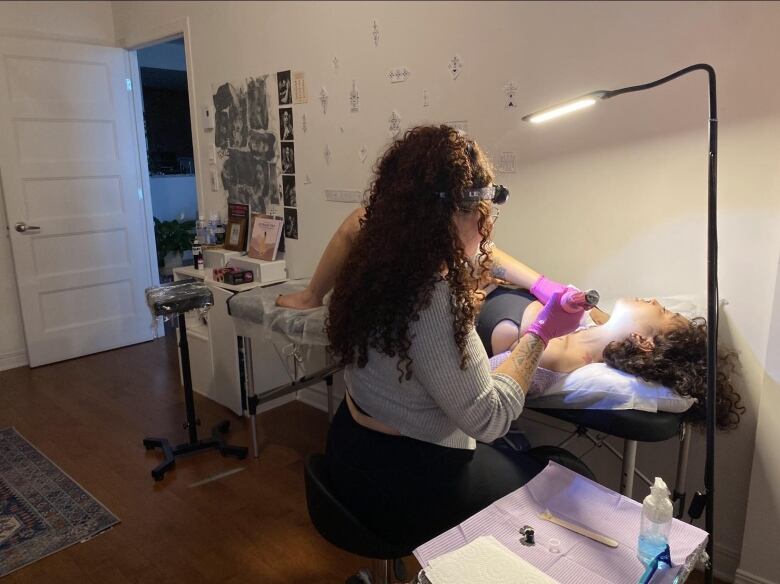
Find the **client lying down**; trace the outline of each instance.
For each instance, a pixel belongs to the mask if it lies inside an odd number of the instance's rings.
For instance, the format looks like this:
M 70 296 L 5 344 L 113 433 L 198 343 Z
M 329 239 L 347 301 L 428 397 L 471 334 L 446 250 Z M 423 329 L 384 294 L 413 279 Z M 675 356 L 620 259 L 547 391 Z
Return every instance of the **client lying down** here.
M 703 318 L 689 319 L 669 311 L 656 301 L 635 298 L 618 300 L 611 317 L 598 309 L 589 310 L 592 323 L 568 335 L 551 340 L 544 352 L 528 393 L 529 399 L 550 387 L 572 372 L 592 363 L 604 363 L 615 369 L 667 387 L 680 396 L 694 398 L 695 402 L 689 411 L 690 420 L 702 425 L 705 417 L 707 324 Z M 483 281 L 492 288 L 494 281 L 511 283 L 522 289 L 498 287 L 488 294 L 476 322 L 476 329 L 495 368 L 503 361 L 543 307 L 551 292 L 565 287 L 550 280 L 497 248 L 492 247 L 490 273 Z M 364 209 L 358 209 L 348 216 L 331 239 L 306 290 L 277 298 L 278 306 L 306 309 L 322 305 L 325 294 L 331 289 L 364 218 Z M 736 358 L 730 353 L 719 354 L 716 414 L 718 427 L 725 430 L 736 427 L 744 410 L 730 380 Z
M 586 365 L 603 362 L 615 369 L 658 383 L 675 391 L 678 395 L 696 399 L 690 410 L 690 420 L 702 423 L 705 415 L 704 400 L 706 392 L 706 350 L 707 328 L 704 318 L 688 319 L 665 308 L 656 300 L 623 298 L 617 301 L 611 316 L 601 312 L 593 315 L 593 323 L 565 336 L 550 340 L 544 352 L 528 393 L 529 398 L 545 390 L 570 373 Z M 491 358 L 491 367 L 496 368 L 506 357 L 519 339 L 544 305 L 527 291 L 500 287 L 488 295 L 478 319 L 476 329 Z M 716 418 L 721 430 L 736 427 L 745 408 L 739 405 L 740 397 L 731 384 L 729 377 L 734 356 L 722 355 L 718 367 Z

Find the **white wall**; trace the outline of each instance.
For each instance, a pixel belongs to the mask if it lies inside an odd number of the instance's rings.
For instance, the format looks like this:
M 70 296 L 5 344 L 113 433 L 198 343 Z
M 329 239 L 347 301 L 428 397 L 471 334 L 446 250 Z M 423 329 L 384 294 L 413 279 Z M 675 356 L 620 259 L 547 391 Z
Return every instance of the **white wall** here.
M 744 536 L 743 555 L 737 581 L 743 584 L 761 583 L 760 577 L 765 581 L 780 582 L 780 562 L 777 557 L 777 544 L 780 540 L 780 492 L 777 485 L 780 485 L 780 427 L 777 423 L 777 414 L 780 410 L 780 269 L 778 269 L 771 321 L 771 328 L 766 357 L 766 371 L 761 398 L 761 407 L 756 434 L 756 441 L 746 525 Z
M 110 2 L 99 1 L 91 2 L 80 2 L 55 1 L 51 2 L 0 2 L 0 35 L 51 38 L 107 45 L 114 45 L 113 17 Z M 0 370 L 25 365 L 27 361 L 24 335 L 8 232 L 3 229 L 0 235 L 0 304 L 3 308 L 0 313 Z M 6 225 L 5 206 L 0 191 L 0 225 Z
M 387 120 L 395 108 L 407 127 L 416 123 L 467 120 L 470 133 L 491 153 L 516 152 L 518 172 L 498 176 L 513 192 L 496 230 L 499 245 L 556 278 L 600 289 L 604 295 L 705 294 L 705 253 L 707 109 L 705 74 L 698 73 L 652 91 L 618 98 L 586 114 L 540 128 L 519 123 L 520 115 L 549 103 L 599 88 L 611 88 L 649 81 L 695 62 L 711 62 L 718 72 L 720 127 L 720 292 L 727 301 L 720 330 L 741 351 L 745 377 L 740 387 L 749 409 L 738 431 L 718 437 L 717 546 L 720 572 L 734 573 L 741 549 L 758 404 L 766 370 L 769 324 L 776 284 L 780 208 L 777 136 L 780 132 L 780 83 L 772 73 L 779 47 L 780 6 L 772 3 L 725 2 L 625 3 L 599 2 L 458 3 L 330 2 L 313 3 L 114 2 L 117 43 L 186 16 L 190 22 L 196 103 L 211 103 L 212 84 L 287 69 L 305 72 L 310 103 L 295 106 L 300 240 L 288 243 L 288 263 L 293 276 L 310 275 L 330 235 L 354 205 L 324 202 L 324 188 L 366 188 L 372 162 L 388 142 Z M 641 446 L 639 457 L 648 473 L 673 478 L 675 443 Z M 702 488 L 703 440 L 694 437 L 688 492 Z M 199 129 L 201 152 L 195 155 L 200 177 L 208 168 L 207 146 L 214 136 Z M 599 453 L 590 460 L 600 477 L 617 479 L 618 470 Z M 517 111 L 505 111 L 503 88 L 510 79 L 519 85 Z M 408 65 L 412 75 L 406 83 L 390 85 L 386 76 L 389 67 Z M 765 558 L 746 555 L 747 571 L 758 576 L 772 574 Z M 446 63 L 457 52 L 465 65 L 458 80 L 451 80 Z M 361 94 L 361 112 L 349 113 L 348 97 L 354 79 Z M 224 208 L 224 194 L 205 192 L 206 208 Z M 327 115 L 323 116 L 317 96 L 324 85 L 331 96 Z M 376 48 L 370 32 L 375 19 L 382 35 Z M 357 152 L 364 143 L 371 154 L 363 164 Z M 327 143 L 333 154 L 330 167 L 322 154 Z M 301 133 L 301 114 L 308 116 L 308 133 Z M 423 89 L 429 92 L 431 106 L 423 108 Z

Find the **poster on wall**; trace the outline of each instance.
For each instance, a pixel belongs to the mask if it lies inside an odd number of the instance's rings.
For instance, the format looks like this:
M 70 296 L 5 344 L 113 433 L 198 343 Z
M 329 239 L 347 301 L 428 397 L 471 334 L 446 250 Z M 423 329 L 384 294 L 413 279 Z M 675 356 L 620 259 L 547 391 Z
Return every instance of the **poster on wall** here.
M 293 121 L 292 108 L 280 108 L 279 112 L 280 124 L 281 140 L 287 141 L 288 140 L 294 140 L 294 134 Z
M 298 239 L 298 218 L 297 209 L 293 208 L 284 208 L 284 237 L 291 239 Z
M 291 75 L 289 70 L 285 71 L 277 72 L 277 77 L 279 105 L 292 105 L 292 96 Z
M 283 189 L 283 199 L 285 207 L 297 207 L 296 195 L 295 176 L 283 175 L 282 179 Z
M 272 76 L 263 75 L 236 82 L 226 82 L 213 87 L 215 131 L 215 144 L 218 151 L 219 172 L 230 202 L 249 204 L 254 212 L 266 213 L 272 205 L 280 204 L 281 198 L 278 186 L 278 162 L 280 158 L 279 122 L 275 107 L 269 107 L 274 101 L 272 94 L 274 80 Z
M 281 156 L 282 174 L 295 174 L 295 163 L 294 146 L 293 142 L 283 142 L 281 149 Z

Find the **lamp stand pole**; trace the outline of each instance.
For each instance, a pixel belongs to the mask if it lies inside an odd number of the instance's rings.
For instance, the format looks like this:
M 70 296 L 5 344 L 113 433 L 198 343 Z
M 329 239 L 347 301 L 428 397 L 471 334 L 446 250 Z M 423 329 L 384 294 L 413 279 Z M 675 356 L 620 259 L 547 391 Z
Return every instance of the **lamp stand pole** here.
M 719 307 L 718 302 L 718 283 L 717 190 L 718 128 L 716 90 L 716 78 L 714 68 L 707 64 L 696 64 L 680 70 L 654 82 L 605 92 L 600 96 L 603 100 L 622 94 L 650 89 L 697 70 L 704 70 L 708 75 L 709 105 L 708 129 L 709 133 L 708 178 L 707 253 L 707 311 L 708 317 L 706 393 L 706 437 L 705 480 L 705 528 L 709 535 L 707 545 L 709 560 L 705 573 L 705 584 L 713 584 L 714 524 L 714 488 L 715 442 L 717 386 L 717 350 Z

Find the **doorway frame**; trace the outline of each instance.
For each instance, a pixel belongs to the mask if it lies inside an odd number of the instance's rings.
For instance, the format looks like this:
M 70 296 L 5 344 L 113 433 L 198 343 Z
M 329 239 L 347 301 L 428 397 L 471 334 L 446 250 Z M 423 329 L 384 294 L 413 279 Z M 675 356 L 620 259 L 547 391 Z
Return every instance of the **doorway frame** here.
M 143 195 L 149 256 L 149 268 L 153 285 L 159 286 L 158 260 L 153 225 L 153 215 L 146 140 L 144 129 L 143 104 L 142 88 L 137 56 L 137 50 L 178 38 L 183 38 L 184 45 L 190 118 L 198 215 L 205 214 L 205 204 L 198 127 L 198 105 L 195 89 L 195 73 L 192 56 L 190 24 L 189 17 L 182 17 L 171 22 L 139 31 L 117 40 L 117 45 L 128 51 L 132 89 L 133 115 L 135 123 L 139 157 L 139 183 L 143 191 Z M 161 322 L 156 328 L 158 337 L 165 336 Z

